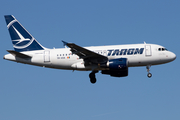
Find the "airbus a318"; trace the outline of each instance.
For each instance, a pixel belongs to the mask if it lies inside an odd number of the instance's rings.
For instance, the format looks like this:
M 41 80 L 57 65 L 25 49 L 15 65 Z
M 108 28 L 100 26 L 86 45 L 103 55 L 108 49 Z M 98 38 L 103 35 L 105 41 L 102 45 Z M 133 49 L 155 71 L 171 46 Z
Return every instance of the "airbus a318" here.
M 146 44 L 145 42 L 142 44 L 115 45 L 105 46 L 82 47 L 75 44 L 62 41 L 64 45 L 70 48 L 49 49 L 44 47 L 24 28 L 17 20 L 14 16 L 10 15 L 5 15 L 5 18 L 7 25 L 11 38 L 14 50 L 7 50 L 10 54 L 4 55 L 4 59 L 20 63 L 23 63 L 38 66 L 50 68 L 70 70 L 91 71 L 90 75 L 89 73 L 90 82 L 95 84 L 96 80 L 95 74 L 101 71 L 101 73 L 115 77 L 123 77 L 128 76 L 128 68 L 131 67 L 146 66 L 147 71 L 148 73 L 147 75 L 149 78 L 153 75 L 149 72 L 152 65 L 157 65 L 167 63 L 172 61 L 176 59 L 176 55 L 172 52 L 168 51 L 165 47 L 155 44 Z

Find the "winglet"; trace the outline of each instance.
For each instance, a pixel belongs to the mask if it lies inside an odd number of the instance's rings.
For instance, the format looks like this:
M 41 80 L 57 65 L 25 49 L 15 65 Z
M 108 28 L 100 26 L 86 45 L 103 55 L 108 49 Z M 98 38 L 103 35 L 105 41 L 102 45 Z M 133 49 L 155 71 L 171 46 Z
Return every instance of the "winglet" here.
M 67 46 L 68 43 L 62 40 L 64 46 Z

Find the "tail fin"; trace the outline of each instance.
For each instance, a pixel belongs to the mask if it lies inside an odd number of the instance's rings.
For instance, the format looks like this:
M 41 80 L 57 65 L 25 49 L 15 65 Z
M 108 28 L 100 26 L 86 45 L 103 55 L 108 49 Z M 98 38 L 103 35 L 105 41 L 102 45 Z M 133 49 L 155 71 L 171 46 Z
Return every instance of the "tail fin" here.
M 43 50 L 44 48 L 27 30 L 18 22 L 14 16 L 10 15 L 6 15 L 4 16 L 7 24 L 7 27 L 9 31 L 13 45 L 15 51 L 19 52 L 26 51 L 39 50 Z

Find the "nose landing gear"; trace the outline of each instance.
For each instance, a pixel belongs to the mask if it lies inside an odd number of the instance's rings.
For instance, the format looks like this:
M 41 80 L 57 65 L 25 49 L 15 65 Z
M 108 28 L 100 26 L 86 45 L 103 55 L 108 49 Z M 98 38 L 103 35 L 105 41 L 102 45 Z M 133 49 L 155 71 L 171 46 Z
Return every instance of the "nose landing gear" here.
M 152 74 L 148 71 L 150 71 L 150 67 L 152 66 L 149 65 L 147 66 L 146 67 L 148 74 L 147 75 L 150 79 L 152 76 Z
M 153 74 L 149 73 L 146 75 L 150 78 L 153 76 L 151 75 Z

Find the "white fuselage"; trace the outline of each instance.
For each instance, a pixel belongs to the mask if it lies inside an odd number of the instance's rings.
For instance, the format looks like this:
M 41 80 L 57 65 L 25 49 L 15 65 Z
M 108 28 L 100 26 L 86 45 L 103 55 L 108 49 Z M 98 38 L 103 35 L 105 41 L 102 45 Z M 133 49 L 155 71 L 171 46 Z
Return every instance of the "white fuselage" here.
M 162 64 L 173 61 L 176 57 L 177 56 L 173 53 L 169 51 L 162 49 L 163 47 L 159 45 L 153 44 L 132 44 L 128 45 L 120 45 L 104 46 L 88 47 L 84 47 L 87 49 L 95 52 L 102 55 L 107 56 L 110 61 L 110 59 L 123 58 L 127 58 L 128 60 L 128 67 L 155 65 Z M 16 57 L 11 54 L 8 54 L 4 56 L 4 60 L 5 59 L 22 63 L 51 68 L 59 69 L 76 70 L 85 70 L 83 71 L 95 69 L 99 70 L 103 70 L 104 68 L 99 67 L 96 65 L 97 66 L 90 65 L 92 66 L 85 66 L 84 63 L 83 59 L 79 58 L 80 57 L 74 54 L 73 55 L 69 48 L 61 48 L 59 49 L 49 49 L 32 51 L 22 52 L 22 53 L 33 57 L 30 59 L 24 59 Z

